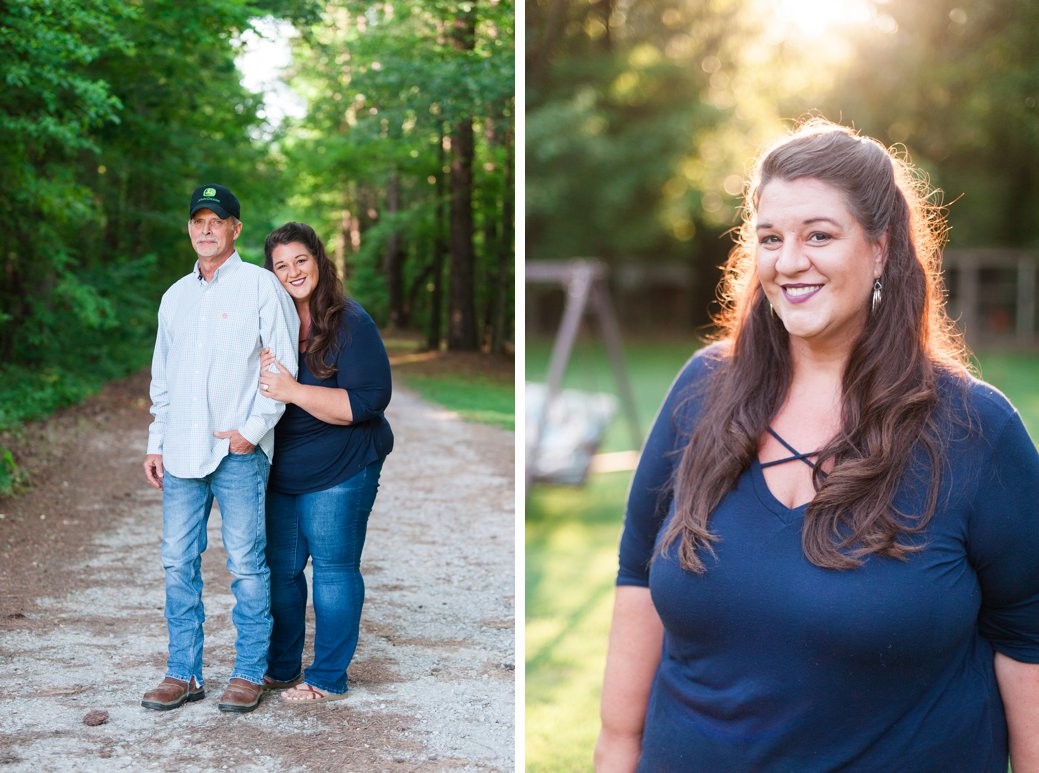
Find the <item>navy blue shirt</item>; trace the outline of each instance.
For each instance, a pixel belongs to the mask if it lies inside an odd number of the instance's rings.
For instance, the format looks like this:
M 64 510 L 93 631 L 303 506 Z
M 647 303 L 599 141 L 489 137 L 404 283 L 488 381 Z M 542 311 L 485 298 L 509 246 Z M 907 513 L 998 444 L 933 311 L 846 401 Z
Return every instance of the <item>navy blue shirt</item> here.
M 288 405 L 283 417 L 276 427 L 274 457 L 268 487 L 277 493 L 293 495 L 320 491 L 341 483 L 371 463 L 384 458 L 393 448 L 393 433 L 383 413 L 390 400 L 392 388 L 389 361 L 377 327 L 366 311 L 352 300 L 342 314 L 339 336 L 341 346 L 336 360 L 337 372 L 327 379 L 317 379 L 307 366 L 304 355 L 300 353 L 298 381 L 303 384 L 345 389 L 344 399 L 349 399 L 354 422 L 345 426 L 329 424 L 316 418 L 296 405 Z
M 994 650 L 1023 662 L 1039 663 L 1039 456 L 1016 412 L 1001 393 L 979 380 L 969 383 L 966 411 L 973 414 L 973 431 L 950 427 L 938 510 L 924 533 L 914 538 L 926 546 L 905 561 L 871 555 L 859 569 L 841 571 L 818 568 L 804 557 L 800 540 L 806 506 L 788 509 L 771 494 L 756 460 L 711 515 L 710 529 L 720 537 L 703 576 L 681 570 L 674 547 L 667 558 L 651 560 L 661 525 L 675 514 L 666 483 L 700 408 L 697 400 L 683 402 L 689 387 L 707 376 L 709 359 L 698 353 L 680 374 L 657 418 L 633 481 L 620 553 L 619 585 L 648 586 L 665 630 L 662 658 L 653 682 L 644 731 L 640 771 L 958 771 L 1006 773 L 1008 761 L 1006 722 L 993 667 Z M 918 487 L 903 485 L 895 503 L 908 508 L 923 496 Z

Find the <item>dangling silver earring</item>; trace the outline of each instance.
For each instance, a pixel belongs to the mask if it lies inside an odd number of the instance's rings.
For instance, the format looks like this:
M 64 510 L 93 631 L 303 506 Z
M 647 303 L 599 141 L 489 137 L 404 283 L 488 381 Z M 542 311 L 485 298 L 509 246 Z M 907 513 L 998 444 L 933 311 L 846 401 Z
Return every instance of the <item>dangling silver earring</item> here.
M 875 313 L 882 300 L 882 292 L 883 286 L 879 278 L 874 281 L 872 296 L 871 307 L 871 313 Z

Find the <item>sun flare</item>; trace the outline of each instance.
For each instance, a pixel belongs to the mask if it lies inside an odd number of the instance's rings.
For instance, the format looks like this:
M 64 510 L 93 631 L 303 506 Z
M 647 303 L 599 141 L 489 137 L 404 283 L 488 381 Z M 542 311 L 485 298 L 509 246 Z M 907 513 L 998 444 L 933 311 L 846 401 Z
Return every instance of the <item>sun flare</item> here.
M 869 0 L 772 0 L 765 5 L 779 26 L 804 38 L 819 38 L 843 28 L 852 27 L 871 22 L 873 9 Z

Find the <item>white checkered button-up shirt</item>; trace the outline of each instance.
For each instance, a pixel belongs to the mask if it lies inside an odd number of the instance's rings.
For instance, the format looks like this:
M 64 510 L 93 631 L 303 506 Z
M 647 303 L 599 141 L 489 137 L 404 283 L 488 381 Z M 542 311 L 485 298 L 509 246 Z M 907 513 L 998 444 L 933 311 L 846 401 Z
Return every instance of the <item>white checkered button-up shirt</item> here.
M 197 262 L 193 272 L 174 283 L 163 296 L 158 313 L 158 330 L 152 364 L 151 396 L 153 421 L 149 429 L 148 454 L 162 454 L 164 468 L 179 478 L 201 478 L 214 471 L 229 451 L 229 440 L 214 437 L 215 432 L 235 429 L 273 460 L 274 428 L 286 406 L 259 393 L 260 349 L 269 346 L 281 363 L 295 375 L 297 371 L 297 342 L 299 322 L 293 302 L 272 272 L 242 261 L 236 251 L 220 266 L 210 283 L 200 278 Z

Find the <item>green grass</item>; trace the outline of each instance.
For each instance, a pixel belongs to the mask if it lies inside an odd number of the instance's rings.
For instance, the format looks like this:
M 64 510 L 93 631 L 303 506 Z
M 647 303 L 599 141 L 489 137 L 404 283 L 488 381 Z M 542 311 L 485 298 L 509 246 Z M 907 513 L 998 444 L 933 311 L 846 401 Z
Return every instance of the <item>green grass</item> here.
M 425 399 L 449 409 L 467 420 L 494 425 L 511 431 L 515 431 L 515 372 L 513 359 L 500 355 L 492 355 L 473 352 L 423 351 L 424 341 L 413 335 L 397 334 L 384 337 L 384 343 L 390 358 L 395 379 L 417 392 Z
M 526 658 L 526 771 L 577 771 L 590 769 L 592 749 L 598 729 L 598 700 L 605 657 L 624 497 L 630 477 L 628 473 L 594 474 L 585 487 L 535 486 L 527 500 L 525 586 L 527 613 L 525 636 Z
M 496 380 L 468 375 L 452 375 L 448 374 L 426 375 L 411 373 L 405 373 L 400 376 L 405 384 L 419 393 L 423 398 L 448 408 L 468 420 L 489 424 L 515 431 L 515 416 L 514 383 L 506 383 Z
M 987 353 L 978 355 L 982 377 L 1005 393 L 1021 414 L 1023 420 L 1033 440 L 1039 442 L 1039 372 L 1039 354 L 1015 352 L 1016 353 Z
M 592 751 L 598 731 L 598 707 L 617 564 L 617 551 L 630 472 L 591 475 L 582 487 L 538 485 L 529 490 L 525 510 L 526 671 L 525 754 L 526 771 L 591 771 Z M 648 431 L 670 382 L 695 348 L 694 341 L 627 341 L 624 352 L 628 375 L 642 434 Z M 618 394 L 618 384 L 602 345 L 580 344 L 573 354 L 564 375 L 564 388 Z M 551 350 L 551 341 L 526 341 L 526 381 L 545 381 Z M 600 451 L 628 450 L 636 447 L 623 413 L 619 411 L 603 438 Z
M 690 339 L 626 341 L 624 357 L 642 431 L 647 432 L 668 387 L 680 368 L 691 355 L 698 343 Z M 992 352 L 977 354 L 982 377 L 1005 393 L 1021 414 L 1033 438 L 1039 439 L 1039 381 L 1039 355 L 1031 352 Z M 564 375 L 564 388 L 618 394 L 617 382 L 604 348 L 597 344 L 582 342 L 574 351 Z M 552 342 L 545 340 L 527 341 L 525 378 L 529 381 L 545 381 Z M 628 450 L 633 446 L 623 415 L 620 411 L 605 434 L 601 451 Z
M 591 771 L 592 752 L 598 731 L 598 703 L 610 617 L 619 538 L 630 472 L 592 475 L 584 487 L 534 486 L 526 501 L 526 735 L 525 755 L 527 771 Z M 625 353 L 643 431 L 647 430 L 671 381 L 694 348 L 691 341 L 627 341 Z M 1019 409 L 1034 440 L 1039 437 L 1039 358 L 1024 353 L 979 355 L 983 377 L 1003 391 Z M 576 351 L 566 375 L 565 386 L 583 390 L 616 392 L 615 381 L 602 348 L 588 345 Z M 551 343 L 527 341 L 527 380 L 544 380 Z M 604 445 L 607 451 L 631 447 L 624 421 L 618 416 L 608 431 Z

